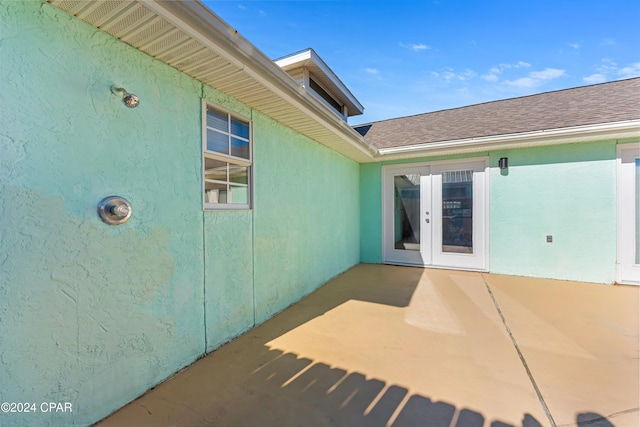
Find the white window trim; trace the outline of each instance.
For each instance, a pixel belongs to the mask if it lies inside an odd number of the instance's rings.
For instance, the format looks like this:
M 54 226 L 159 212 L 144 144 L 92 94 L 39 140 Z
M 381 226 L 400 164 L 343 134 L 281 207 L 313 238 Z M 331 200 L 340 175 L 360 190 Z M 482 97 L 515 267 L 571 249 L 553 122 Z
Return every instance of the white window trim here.
M 202 206 L 204 211 L 229 210 L 251 210 L 253 207 L 253 137 L 253 122 L 248 118 L 227 109 L 205 99 L 202 99 L 201 114 L 202 163 L 201 164 L 201 188 Z M 205 196 L 205 158 L 218 160 L 249 168 L 247 177 L 248 197 L 249 203 L 245 204 L 213 203 L 207 203 Z M 222 113 L 227 114 L 242 121 L 246 121 L 249 125 L 249 159 L 245 159 L 240 157 L 214 152 L 207 150 L 207 108 L 208 106 Z M 239 186 L 245 186 L 241 184 L 233 184 Z

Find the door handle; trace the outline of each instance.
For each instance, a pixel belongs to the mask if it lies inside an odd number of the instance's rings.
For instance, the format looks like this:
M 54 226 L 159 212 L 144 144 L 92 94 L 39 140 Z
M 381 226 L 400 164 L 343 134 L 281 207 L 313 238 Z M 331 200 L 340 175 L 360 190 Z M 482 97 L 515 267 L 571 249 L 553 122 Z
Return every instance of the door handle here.
M 429 223 L 431 221 L 428 219 L 429 218 L 425 219 L 426 223 Z

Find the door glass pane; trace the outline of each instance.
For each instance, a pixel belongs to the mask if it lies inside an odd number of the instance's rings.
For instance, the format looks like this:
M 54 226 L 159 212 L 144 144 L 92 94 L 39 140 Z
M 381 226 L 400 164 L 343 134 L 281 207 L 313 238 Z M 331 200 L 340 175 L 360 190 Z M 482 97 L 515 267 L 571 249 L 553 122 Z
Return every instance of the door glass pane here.
M 420 174 L 410 174 L 408 175 L 394 175 L 394 249 L 420 251 Z
M 640 157 L 635 160 L 635 264 L 640 264 Z
M 460 170 L 443 172 L 442 177 L 442 252 L 465 253 L 469 254 L 473 253 L 473 170 Z

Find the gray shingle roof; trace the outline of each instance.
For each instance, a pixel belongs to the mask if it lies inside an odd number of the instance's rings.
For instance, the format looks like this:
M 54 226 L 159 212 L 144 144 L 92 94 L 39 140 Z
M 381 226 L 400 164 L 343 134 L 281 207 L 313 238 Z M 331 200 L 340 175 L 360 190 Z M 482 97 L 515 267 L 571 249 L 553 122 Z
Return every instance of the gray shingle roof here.
M 640 77 L 611 82 L 497 101 L 376 122 L 354 126 L 370 145 L 378 149 L 436 142 L 546 130 L 640 119 Z

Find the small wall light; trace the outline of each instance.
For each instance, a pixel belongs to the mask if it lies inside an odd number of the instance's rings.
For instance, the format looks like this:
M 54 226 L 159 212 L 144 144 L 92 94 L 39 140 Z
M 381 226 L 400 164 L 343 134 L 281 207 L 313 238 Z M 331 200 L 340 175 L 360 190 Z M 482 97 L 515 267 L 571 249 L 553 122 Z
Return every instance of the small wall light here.
M 504 157 L 499 159 L 499 163 L 498 164 L 500 169 L 502 170 L 506 170 L 508 167 L 508 158 L 506 157 Z
M 122 99 L 124 104 L 129 108 L 136 108 L 139 104 L 139 98 L 135 95 L 128 92 L 124 88 L 120 87 L 112 86 L 110 91 L 115 95 L 122 94 Z

